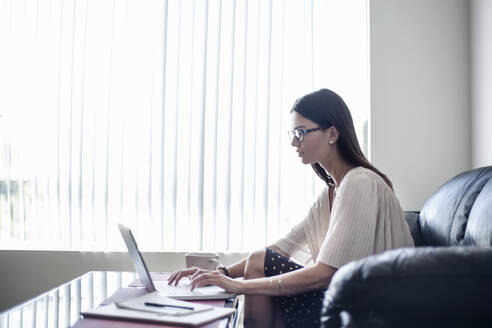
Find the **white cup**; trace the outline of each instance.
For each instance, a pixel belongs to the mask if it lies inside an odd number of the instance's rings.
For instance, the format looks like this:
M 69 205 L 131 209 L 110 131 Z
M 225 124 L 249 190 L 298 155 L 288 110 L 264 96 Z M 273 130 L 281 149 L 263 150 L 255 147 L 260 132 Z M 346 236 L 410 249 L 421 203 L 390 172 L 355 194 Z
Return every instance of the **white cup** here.
M 208 270 L 214 270 L 220 262 L 219 261 L 219 255 L 216 253 L 185 253 L 186 267 L 188 268 L 193 267 L 197 267 Z

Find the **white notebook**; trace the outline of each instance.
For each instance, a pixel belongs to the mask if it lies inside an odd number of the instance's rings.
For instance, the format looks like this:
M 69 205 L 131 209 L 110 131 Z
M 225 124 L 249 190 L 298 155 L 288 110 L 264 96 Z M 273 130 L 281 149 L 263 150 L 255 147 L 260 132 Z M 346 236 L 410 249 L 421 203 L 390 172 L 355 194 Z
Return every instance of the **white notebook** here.
M 164 296 L 157 292 L 153 292 L 145 295 L 114 303 L 119 309 L 126 309 L 146 312 L 157 313 L 162 315 L 179 316 L 185 316 L 200 312 L 212 310 L 214 308 L 209 305 L 198 304 L 176 300 L 175 299 Z
M 176 300 L 166 297 L 154 292 L 122 302 L 112 304 L 98 307 L 81 313 L 84 317 L 89 317 L 115 319 L 148 322 L 167 324 L 176 324 L 186 326 L 197 326 L 223 318 L 233 314 L 236 310 L 232 308 L 217 307 Z M 150 303 L 162 305 L 168 306 L 148 306 L 144 303 Z

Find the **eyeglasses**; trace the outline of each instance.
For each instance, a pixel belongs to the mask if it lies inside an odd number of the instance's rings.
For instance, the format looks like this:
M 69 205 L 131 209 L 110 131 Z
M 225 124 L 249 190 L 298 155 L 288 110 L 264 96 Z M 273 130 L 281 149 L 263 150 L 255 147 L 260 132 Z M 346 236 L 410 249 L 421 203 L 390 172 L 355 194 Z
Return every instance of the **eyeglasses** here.
M 306 129 L 296 128 L 288 131 L 290 141 L 293 137 L 294 138 L 299 142 L 301 142 L 304 140 L 304 136 L 309 133 L 315 131 L 320 130 L 324 130 L 327 128 L 321 127 L 315 127 L 317 128 Z

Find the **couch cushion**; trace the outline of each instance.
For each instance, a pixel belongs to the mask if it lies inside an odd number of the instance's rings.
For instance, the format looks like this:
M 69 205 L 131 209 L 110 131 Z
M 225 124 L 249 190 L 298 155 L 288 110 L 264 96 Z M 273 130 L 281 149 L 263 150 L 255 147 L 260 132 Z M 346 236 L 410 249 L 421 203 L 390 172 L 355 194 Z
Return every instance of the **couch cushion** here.
M 492 179 L 489 179 L 476 199 L 469 216 L 468 223 L 465 233 L 464 244 L 467 245 L 492 246 Z
M 330 327 L 329 321 L 340 321 L 342 311 L 348 312 L 351 322 L 363 322 L 362 327 L 373 326 L 369 323 L 379 323 L 375 326 L 404 327 L 453 327 L 458 323 L 464 328 L 472 325 L 464 324 L 473 322 L 473 326 L 482 327 L 479 323 L 484 323 L 487 328 L 491 324 L 490 298 L 492 294 L 492 248 L 466 247 L 423 247 L 392 250 L 349 263 L 339 269 L 334 276 L 325 295 L 322 317 L 322 322 L 327 323 L 324 327 Z
M 421 228 L 419 221 L 419 212 L 410 211 L 406 211 L 404 212 L 406 221 L 410 229 L 410 230 L 415 247 L 424 246 L 425 246 L 425 243 L 423 242 Z
M 481 245 L 492 245 L 492 207 L 490 199 L 492 199 L 492 166 L 489 166 L 465 172 L 455 177 L 440 187 L 428 200 L 423 207 L 419 219 L 421 226 L 422 237 L 425 244 L 431 246 Z

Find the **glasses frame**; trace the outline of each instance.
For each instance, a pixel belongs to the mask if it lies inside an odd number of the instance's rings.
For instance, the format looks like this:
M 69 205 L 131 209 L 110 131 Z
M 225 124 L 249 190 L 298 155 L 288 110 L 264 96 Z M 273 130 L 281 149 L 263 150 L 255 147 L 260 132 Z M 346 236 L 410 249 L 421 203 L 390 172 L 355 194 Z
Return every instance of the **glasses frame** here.
M 329 128 L 319 126 L 318 127 L 309 129 L 296 128 L 288 131 L 289 137 L 291 141 L 293 137 L 294 138 L 299 142 L 303 142 L 305 135 L 311 132 L 317 131 L 320 130 L 325 130 Z M 299 134 L 299 136 L 296 135 Z

